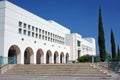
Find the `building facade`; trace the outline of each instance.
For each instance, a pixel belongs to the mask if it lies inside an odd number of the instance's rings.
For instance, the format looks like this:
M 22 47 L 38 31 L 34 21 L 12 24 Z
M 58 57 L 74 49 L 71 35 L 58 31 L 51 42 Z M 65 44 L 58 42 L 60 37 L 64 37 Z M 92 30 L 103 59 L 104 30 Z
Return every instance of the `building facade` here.
M 15 5 L 8 1 L 0 1 L 0 45 L 0 56 L 7 57 L 11 57 L 15 56 L 16 58 L 16 63 L 19 64 L 46 64 L 53 63 L 51 64 L 62 63 L 66 63 L 70 60 L 75 60 L 80 56 L 87 54 L 91 55 L 95 55 L 96 54 L 95 45 L 95 40 L 92 38 L 83 39 L 79 34 L 75 33 L 70 33 L 70 29 L 68 29 L 52 20 L 46 20 L 27 11 Z M 3 62 L 6 63 L 10 60 L 9 59 L 6 61 Z M 87 49 L 87 53 L 85 52 Z M 79 44 L 77 45 L 74 44 Z

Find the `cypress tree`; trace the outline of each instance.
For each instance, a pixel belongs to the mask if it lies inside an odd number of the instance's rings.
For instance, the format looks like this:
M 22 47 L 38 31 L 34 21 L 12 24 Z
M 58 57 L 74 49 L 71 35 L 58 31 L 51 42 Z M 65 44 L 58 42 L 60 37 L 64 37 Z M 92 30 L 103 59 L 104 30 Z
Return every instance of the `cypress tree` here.
M 118 45 L 118 58 L 120 61 L 120 50 Z
M 101 7 L 99 7 L 99 16 L 98 29 L 98 43 L 99 47 L 100 57 L 102 62 L 105 61 L 106 55 L 105 41 L 104 34 L 104 30 L 102 20 Z
M 114 34 L 111 28 L 111 49 L 112 55 L 112 59 L 115 59 L 116 57 L 116 47 L 115 43 Z

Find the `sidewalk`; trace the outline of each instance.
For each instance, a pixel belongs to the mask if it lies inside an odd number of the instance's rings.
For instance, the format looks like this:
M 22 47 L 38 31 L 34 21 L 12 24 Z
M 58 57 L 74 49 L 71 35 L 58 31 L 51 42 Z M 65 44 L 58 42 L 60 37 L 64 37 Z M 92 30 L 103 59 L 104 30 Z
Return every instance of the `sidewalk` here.
M 0 74 L 0 80 L 120 80 L 120 73 L 114 74 L 113 72 L 112 77 L 80 77 L 66 76 L 42 76 L 28 75 L 8 75 Z

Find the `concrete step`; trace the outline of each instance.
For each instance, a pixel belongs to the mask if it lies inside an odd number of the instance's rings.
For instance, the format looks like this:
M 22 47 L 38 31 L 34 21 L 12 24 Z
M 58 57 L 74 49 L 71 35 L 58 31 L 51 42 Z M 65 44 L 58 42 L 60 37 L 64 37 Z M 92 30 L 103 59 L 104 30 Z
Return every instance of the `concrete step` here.
M 32 64 L 28 65 L 18 65 L 14 66 L 11 70 L 8 71 L 4 74 L 16 74 L 21 75 L 25 74 L 30 75 L 37 75 L 52 76 L 82 76 L 86 77 L 84 76 L 88 77 L 86 76 L 90 77 L 97 76 L 95 77 L 100 76 L 106 76 L 108 75 L 104 74 L 98 70 L 96 69 L 91 68 L 90 64 L 86 63 L 82 64 L 84 63 L 80 64 L 49 64 L 45 65 L 47 64 L 43 64 L 39 65 L 41 64 L 35 65 Z

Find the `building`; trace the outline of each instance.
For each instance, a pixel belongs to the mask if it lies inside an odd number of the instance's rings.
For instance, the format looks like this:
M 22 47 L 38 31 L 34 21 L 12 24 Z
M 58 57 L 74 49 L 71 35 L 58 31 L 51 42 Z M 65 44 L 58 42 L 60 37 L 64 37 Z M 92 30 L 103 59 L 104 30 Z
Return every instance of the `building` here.
M 0 1 L 0 56 L 5 57 L 11 57 L 15 56 L 16 58 L 16 63 L 19 64 L 39 64 L 44 63 L 42 64 L 57 63 L 66 63 L 70 60 L 75 60 L 80 56 L 87 54 L 92 55 L 96 55 L 95 44 L 95 40 L 92 38 L 82 38 L 79 34 L 75 33 L 70 33 L 70 30 L 52 20 L 46 20 L 27 11 L 15 5 L 10 2 L 5 0 L 6 1 Z M 3 62 L 6 63 L 10 61 L 10 59 L 8 59 Z

